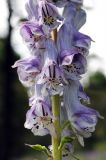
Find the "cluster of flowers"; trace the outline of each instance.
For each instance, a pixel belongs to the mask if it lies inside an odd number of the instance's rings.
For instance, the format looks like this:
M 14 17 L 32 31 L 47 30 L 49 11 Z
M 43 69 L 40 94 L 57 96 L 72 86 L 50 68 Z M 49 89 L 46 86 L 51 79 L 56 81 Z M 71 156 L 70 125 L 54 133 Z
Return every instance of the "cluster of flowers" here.
M 86 15 L 85 11 L 81 8 L 83 1 L 81 0 L 29 0 L 26 5 L 26 9 L 28 14 L 28 21 L 22 23 L 20 33 L 23 39 L 31 52 L 31 56 L 28 58 L 19 60 L 15 63 L 13 67 L 17 67 L 19 79 L 23 85 L 27 87 L 29 95 L 29 106 L 31 106 L 26 115 L 25 128 L 30 129 L 34 135 L 38 135 L 42 136 L 48 134 L 55 136 L 55 129 L 53 123 L 54 118 L 52 113 L 51 100 L 51 96 L 58 94 L 63 97 L 61 104 L 61 124 L 68 120 L 69 120 L 71 124 L 71 128 L 65 128 L 62 134 L 62 136 L 76 135 L 81 145 L 84 146 L 83 138 L 87 138 L 91 136 L 92 132 L 94 132 L 98 117 L 101 118 L 100 114 L 95 110 L 85 106 L 80 102 L 85 101 L 89 104 L 89 98 L 84 91 L 82 86 L 80 82 L 81 77 L 86 71 L 87 62 L 87 58 L 92 39 L 88 36 L 79 32 L 79 29 L 83 26 L 86 21 Z M 73 148 L 71 144 L 66 144 L 63 154 L 64 159 L 69 156 L 69 152 L 72 153 Z M 54 42 L 51 35 L 53 31 L 58 28 L 57 36 L 57 40 L 58 41 Z M 58 11 L 58 7 L 64 7 L 63 15 L 61 16 Z

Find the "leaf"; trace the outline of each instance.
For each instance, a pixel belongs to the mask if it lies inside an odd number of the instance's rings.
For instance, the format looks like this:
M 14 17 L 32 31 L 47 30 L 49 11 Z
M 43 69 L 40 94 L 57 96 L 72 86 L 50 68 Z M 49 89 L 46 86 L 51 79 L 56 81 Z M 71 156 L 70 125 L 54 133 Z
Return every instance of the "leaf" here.
M 75 139 L 75 137 L 70 137 L 66 136 L 68 137 L 63 137 L 58 148 L 59 150 L 63 148 L 64 144 L 73 142 Z
M 44 146 L 38 144 L 36 145 L 25 144 L 25 145 L 30 147 L 37 151 L 43 152 L 44 153 L 49 157 L 51 157 L 51 152 Z

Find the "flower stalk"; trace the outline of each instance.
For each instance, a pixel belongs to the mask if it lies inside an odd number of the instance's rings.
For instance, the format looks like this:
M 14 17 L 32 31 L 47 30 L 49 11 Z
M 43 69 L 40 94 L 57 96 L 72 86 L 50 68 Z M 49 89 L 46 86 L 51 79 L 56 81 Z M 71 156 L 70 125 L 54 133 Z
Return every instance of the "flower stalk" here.
M 53 137 L 52 135 L 52 143 L 53 151 L 52 152 L 53 156 L 53 160 L 61 160 L 62 159 L 61 150 L 58 149 L 59 145 L 60 145 L 61 137 L 61 132 L 60 117 L 60 99 L 59 95 L 55 95 L 51 97 L 52 101 L 52 109 L 54 120 L 54 125 L 56 132 L 56 137 Z
M 58 149 L 60 144 L 61 138 L 61 131 L 60 116 L 60 97 L 57 93 L 57 95 L 55 95 L 51 97 L 52 105 L 52 111 L 54 119 L 54 126 L 56 131 L 56 135 L 54 138 L 52 135 L 52 146 L 53 150 L 52 152 L 53 160 L 62 160 L 61 150 Z M 56 44 L 57 38 L 57 29 L 55 29 L 52 33 L 52 38 Z

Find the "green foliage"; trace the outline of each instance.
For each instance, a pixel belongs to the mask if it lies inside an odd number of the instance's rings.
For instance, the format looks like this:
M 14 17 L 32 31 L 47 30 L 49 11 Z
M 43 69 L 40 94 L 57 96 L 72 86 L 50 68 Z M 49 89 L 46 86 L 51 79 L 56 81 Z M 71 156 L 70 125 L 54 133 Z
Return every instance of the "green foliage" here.
M 59 150 L 63 148 L 63 146 L 67 143 L 72 143 L 75 139 L 75 137 L 70 137 L 66 136 L 68 137 L 63 137 L 60 143 Z
M 45 154 L 49 157 L 51 157 L 51 152 L 44 146 L 38 144 L 34 145 L 25 144 L 28 146 L 37 151 L 43 152 Z

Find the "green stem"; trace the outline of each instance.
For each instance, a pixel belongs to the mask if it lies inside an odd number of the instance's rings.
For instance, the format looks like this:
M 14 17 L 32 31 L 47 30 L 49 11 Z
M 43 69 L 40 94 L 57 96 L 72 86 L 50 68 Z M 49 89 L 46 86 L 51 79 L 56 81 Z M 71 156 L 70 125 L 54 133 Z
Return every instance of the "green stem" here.
M 58 149 L 59 145 L 60 145 L 61 137 L 61 133 L 60 118 L 60 99 L 59 95 L 54 95 L 56 96 L 52 96 L 51 100 L 52 98 L 52 110 L 54 118 L 54 125 L 56 132 L 56 136 L 54 137 L 52 137 L 52 141 L 53 153 L 52 151 L 53 156 L 53 160 L 62 160 L 61 150 Z

